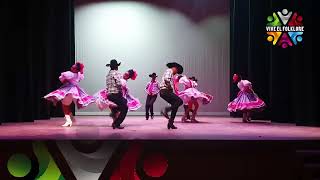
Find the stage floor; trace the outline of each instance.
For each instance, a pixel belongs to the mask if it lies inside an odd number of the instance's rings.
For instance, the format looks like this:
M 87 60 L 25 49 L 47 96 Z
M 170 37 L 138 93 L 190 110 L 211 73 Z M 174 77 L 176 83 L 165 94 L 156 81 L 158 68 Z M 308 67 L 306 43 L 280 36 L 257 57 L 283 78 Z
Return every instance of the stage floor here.
M 0 126 L 0 139 L 28 139 L 33 140 L 38 139 L 45 140 L 86 139 L 139 140 L 170 139 L 193 140 L 320 140 L 320 127 L 312 127 L 296 126 L 293 124 L 285 124 L 273 123 L 266 121 L 253 121 L 250 123 L 242 123 L 240 118 L 220 117 L 198 117 L 199 123 L 181 123 L 181 117 L 177 116 L 175 125 L 179 128 L 175 130 L 169 130 L 166 128 L 167 120 L 160 116 L 156 116 L 155 119 L 146 121 L 143 116 L 128 116 L 123 123 L 124 129 L 113 129 L 110 127 L 112 122 L 111 118 L 107 116 L 78 116 L 76 121 L 72 127 L 60 127 L 64 122 L 64 118 L 53 118 L 49 120 L 40 120 L 30 123 L 5 123 Z

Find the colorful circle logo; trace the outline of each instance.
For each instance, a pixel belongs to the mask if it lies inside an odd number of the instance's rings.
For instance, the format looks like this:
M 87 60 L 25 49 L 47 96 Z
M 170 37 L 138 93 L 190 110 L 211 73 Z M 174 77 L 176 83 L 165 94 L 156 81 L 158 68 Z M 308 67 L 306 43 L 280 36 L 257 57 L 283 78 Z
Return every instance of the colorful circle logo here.
M 272 43 L 274 45 L 281 46 L 279 47 L 286 48 L 290 46 L 297 45 L 301 42 L 302 42 L 303 38 L 302 36 L 304 31 L 304 27 L 302 21 L 303 21 L 303 17 L 297 14 L 299 13 L 295 12 L 289 11 L 286 9 L 284 9 L 280 12 L 273 12 L 272 16 L 268 16 L 267 19 L 266 31 L 267 33 L 267 41 Z
M 31 170 L 31 160 L 26 155 L 22 154 L 13 154 L 8 161 L 7 166 L 9 173 L 15 177 L 25 177 Z

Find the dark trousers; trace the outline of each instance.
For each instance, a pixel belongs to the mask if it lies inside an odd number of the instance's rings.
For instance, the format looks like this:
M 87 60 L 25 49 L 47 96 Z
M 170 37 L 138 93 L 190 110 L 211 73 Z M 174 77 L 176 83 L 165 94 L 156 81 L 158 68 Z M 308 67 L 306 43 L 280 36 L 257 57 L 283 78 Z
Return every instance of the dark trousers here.
M 155 101 L 156 101 L 157 97 L 157 95 L 148 95 L 146 101 L 145 110 L 146 108 L 146 117 L 148 120 L 149 116 L 149 110 L 152 117 L 153 116 L 154 116 L 153 106 Z
M 112 108 L 113 113 L 118 112 L 120 112 L 119 117 L 115 119 L 114 123 L 116 126 L 120 126 L 120 125 L 124 120 L 126 116 L 128 111 L 127 100 L 123 97 L 121 93 L 117 93 L 119 94 L 108 94 L 108 99 L 116 104 L 117 104 L 117 106 L 116 108 Z
M 169 120 L 169 124 L 173 124 L 175 117 L 179 107 L 183 104 L 183 102 L 180 97 L 173 93 L 173 90 L 162 89 L 161 91 L 160 89 L 160 97 L 162 98 L 170 104 L 172 105 L 170 106 L 165 108 L 166 112 L 170 112 L 171 110 L 171 114 Z

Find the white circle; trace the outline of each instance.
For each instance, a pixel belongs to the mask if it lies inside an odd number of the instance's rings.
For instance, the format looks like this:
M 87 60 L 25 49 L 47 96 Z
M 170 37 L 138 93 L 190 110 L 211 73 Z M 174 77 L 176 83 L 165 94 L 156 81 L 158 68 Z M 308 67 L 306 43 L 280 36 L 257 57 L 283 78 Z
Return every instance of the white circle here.
M 288 15 L 288 10 L 287 9 L 283 9 L 282 12 L 282 14 L 286 15 L 287 13 Z

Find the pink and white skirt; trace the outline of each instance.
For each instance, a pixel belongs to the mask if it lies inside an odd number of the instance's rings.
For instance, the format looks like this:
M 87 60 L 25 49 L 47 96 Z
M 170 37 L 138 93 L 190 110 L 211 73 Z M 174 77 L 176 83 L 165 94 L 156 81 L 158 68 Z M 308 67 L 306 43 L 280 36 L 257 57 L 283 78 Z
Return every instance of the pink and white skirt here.
M 254 92 L 250 92 L 240 91 L 238 94 L 238 95 L 233 101 L 228 104 L 227 110 L 231 112 L 241 111 L 248 110 L 261 110 L 266 106 L 264 101 L 257 96 Z
M 108 95 L 106 90 L 104 89 L 101 90 L 95 94 L 94 95 L 95 101 L 98 107 L 101 111 L 106 109 L 111 108 L 117 107 L 117 105 L 113 102 L 108 100 Z M 126 98 L 127 102 L 127 104 L 129 111 L 134 111 L 140 108 L 141 106 L 141 104 L 139 100 L 128 94 L 123 97 Z
M 85 107 L 94 102 L 94 100 L 93 96 L 88 95 L 84 90 L 77 85 L 71 84 L 72 83 L 67 83 L 63 85 L 58 89 L 52 92 L 43 97 L 46 99 L 53 102 L 55 106 L 58 103 L 56 102 L 62 101 L 65 99 L 70 98 L 70 103 L 73 101 L 76 105 L 78 109 L 84 108 Z
M 191 100 L 196 99 L 202 101 L 203 104 L 208 104 L 212 102 L 213 98 L 213 96 L 212 95 L 201 92 L 195 88 L 189 88 L 183 91 L 179 92 L 178 96 L 182 99 L 185 104 L 186 104 Z
M 108 109 L 108 108 L 117 107 L 117 105 L 111 101 L 109 101 L 107 97 L 108 95 L 106 89 L 103 89 L 98 92 L 94 94 L 95 101 L 98 108 L 102 111 Z
M 141 104 L 139 100 L 139 99 L 136 98 L 129 94 L 127 94 L 123 97 L 127 100 L 127 103 L 129 111 L 134 111 L 138 110 L 141 106 Z

